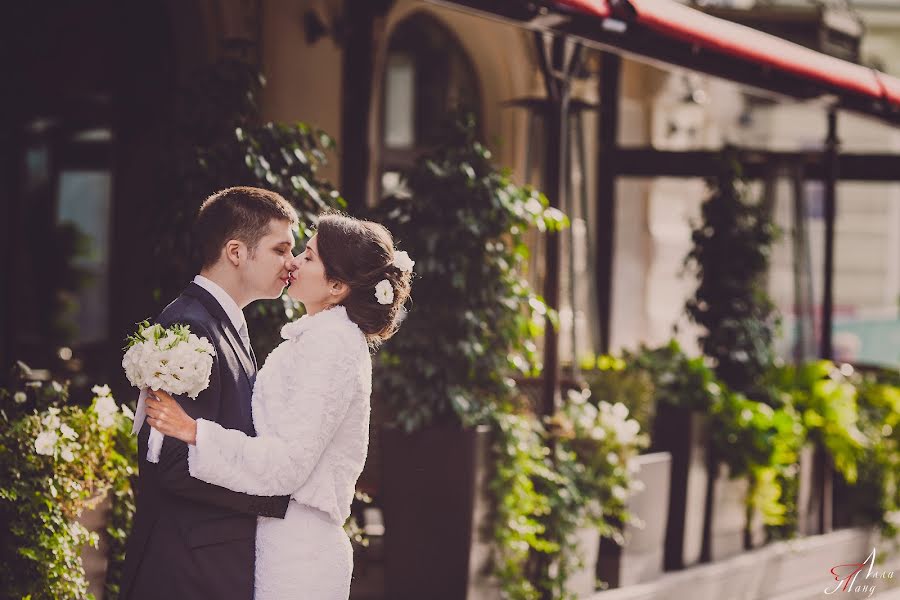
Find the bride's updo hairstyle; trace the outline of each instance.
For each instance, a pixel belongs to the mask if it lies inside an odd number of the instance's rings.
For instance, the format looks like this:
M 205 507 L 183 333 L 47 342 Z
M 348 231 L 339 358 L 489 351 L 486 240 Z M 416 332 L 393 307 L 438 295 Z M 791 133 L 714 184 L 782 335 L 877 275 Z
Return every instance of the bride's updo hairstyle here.
M 370 346 L 375 347 L 392 336 L 398 329 L 402 319 L 403 307 L 410 295 L 412 274 L 409 270 L 405 271 L 394 265 L 394 244 L 390 232 L 380 224 L 351 217 L 338 213 L 328 213 L 320 217 L 316 228 L 318 254 L 323 264 L 326 278 L 341 281 L 349 286 L 350 292 L 340 304 L 344 306 L 349 317 L 364 333 Z M 388 280 L 394 296 L 389 302 L 382 294 L 383 305 L 379 300 L 375 289 L 382 280 Z

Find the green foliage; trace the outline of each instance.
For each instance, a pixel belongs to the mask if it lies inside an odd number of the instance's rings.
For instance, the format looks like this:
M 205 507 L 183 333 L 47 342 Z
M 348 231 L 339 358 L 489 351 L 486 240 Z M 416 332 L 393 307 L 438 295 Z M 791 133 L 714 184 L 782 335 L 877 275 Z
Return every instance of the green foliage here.
M 623 359 L 630 370 L 646 372 L 654 387 L 655 401 L 703 412 L 707 412 L 714 401 L 720 387 L 715 374 L 706 364 L 704 357 L 688 357 L 675 339 L 667 344 L 654 349 L 643 345 L 635 352 L 623 352 Z
M 590 391 L 572 391 L 567 395 L 558 412 L 544 426 L 530 414 L 500 413 L 495 415 L 497 471 L 491 487 L 498 501 L 494 530 L 497 543 L 494 572 L 501 582 L 504 598 L 515 600 L 536 600 L 540 598 L 573 599 L 565 584 L 575 570 L 583 566 L 577 551 L 578 530 L 587 526 L 596 528 L 598 534 L 621 539 L 621 527 L 632 520 L 626 509 L 626 499 L 634 487 L 629 463 L 646 444 L 646 439 L 624 405 L 592 400 Z
M 749 476 L 750 490 L 748 497 L 748 517 L 755 511 L 759 511 L 765 524 L 772 526 L 784 525 L 789 512 L 788 504 L 794 500 L 784 493 L 782 479 L 795 472 L 800 450 L 805 439 L 805 431 L 799 416 L 790 405 L 776 410 L 764 403 L 752 400 L 741 394 L 730 391 L 723 387 L 716 395 L 716 400 L 712 406 L 710 425 L 711 442 L 716 450 L 716 455 L 728 465 L 732 477 Z
M 548 539 L 545 521 L 552 507 L 549 492 L 539 491 L 537 482 L 555 482 L 554 489 L 560 489 L 563 481 L 550 464 L 549 450 L 545 444 L 545 435 L 539 421 L 532 414 L 495 413 L 493 427 L 495 432 L 493 453 L 496 458 L 495 473 L 491 483 L 491 490 L 496 500 L 496 513 L 494 517 L 493 529 L 496 546 L 494 550 L 494 574 L 499 578 L 505 600 L 538 600 L 541 596 L 540 589 L 527 574 L 527 567 L 535 553 L 548 554 L 559 551 L 559 546 Z
M 835 467 L 850 484 L 857 480 L 857 466 L 867 442 L 858 426 L 859 412 L 856 400 L 856 389 L 851 381 L 830 361 L 818 361 L 798 366 L 785 366 L 772 371 L 768 380 L 780 393 L 785 403 L 792 404 L 800 415 L 811 440 L 824 445 L 833 459 Z
M 652 431 L 655 408 L 655 389 L 650 373 L 625 359 L 609 355 L 602 355 L 597 357 L 587 357 L 581 361 L 581 372 L 595 402 L 603 400 L 611 404 L 621 403 L 626 407 L 631 415 L 640 425 L 641 430 L 647 432 Z
M 885 539 L 897 539 L 900 522 L 900 383 L 897 379 L 897 373 L 866 373 L 853 375 L 851 379 L 856 388 L 859 413 L 858 425 L 868 443 L 863 446 L 863 453 L 858 465 L 858 476 L 856 485 L 857 506 L 841 507 L 853 514 L 866 517 L 880 524 Z
M 554 492 L 567 484 L 555 470 L 542 429 L 536 418 L 520 411 L 516 378 L 538 374 L 535 340 L 543 329 L 547 308 L 523 278 L 528 252 L 523 236 L 531 226 L 543 231 L 561 229 L 568 221 L 558 210 L 550 209 L 545 198 L 535 190 L 515 185 L 508 174 L 494 165 L 489 150 L 475 139 L 472 119 L 464 116 L 446 128 L 443 140 L 405 176 L 410 196 L 385 199 L 374 217 L 390 229 L 398 243 L 416 262 L 416 281 L 413 303 L 399 335 L 386 342 L 379 354 L 374 384 L 377 396 L 387 402 L 396 424 L 408 432 L 434 425 L 491 425 L 495 432 L 495 474 L 492 485 L 497 501 L 495 570 L 506 598 L 527 599 L 540 597 L 544 583 L 529 575 L 528 565 L 536 555 L 545 556 L 561 551 L 542 522 L 553 508 Z
M 135 333 L 127 336 L 125 349 L 129 349 L 133 346 L 144 342 L 151 341 L 155 344 L 164 339 L 169 331 L 171 334 L 169 345 L 164 349 L 170 349 L 179 343 L 185 343 L 189 342 L 191 332 L 189 325 L 177 324 L 173 325 L 168 328 L 164 328 L 159 324 L 150 325 L 149 320 L 145 320 L 138 324 Z
M 318 214 L 329 208 L 343 209 L 347 205 L 331 184 L 321 178 L 319 172 L 327 162 L 327 153 L 335 148 L 334 140 L 323 131 L 303 123 L 289 124 L 261 122 L 258 98 L 265 81 L 256 68 L 239 60 L 224 60 L 201 71 L 194 77 L 190 86 L 182 92 L 171 164 L 164 165 L 165 171 L 175 174 L 160 205 L 156 254 L 158 258 L 159 300 L 165 300 L 176 296 L 199 269 L 190 254 L 190 236 L 191 226 L 202 201 L 213 192 L 229 187 L 243 185 L 265 188 L 279 193 L 294 205 L 301 219 L 296 236 L 301 243 L 309 238 Z M 255 302 L 246 312 L 255 348 L 261 361 L 280 341 L 279 332 L 285 321 L 297 317 L 299 308 L 286 295 L 278 300 Z
M 386 199 L 375 218 L 389 227 L 400 246 L 416 261 L 416 280 L 413 302 L 400 334 L 386 342 L 381 351 L 374 385 L 378 396 L 390 404 L 398 424 L 407 432 L 434 424 L 485 424 L 516 395 L 514 376 L 535 375 L 538 369 L 534 339 L 541 331 L 547 309 L 522 276 L 528 251 L 522 236 L 531 225 L 543 231 L 564 227 L 567 219 L 557 210 L 547 208 L 547 200 L 536 191 L 514 185 L 508 173 L 493 165 L 490 152 L 474 138 L 474 122 L 463 120 L 448 128 L 445 138 L 434 151 L 420 160 L 406 178 L 412 197 Z
M 685 263 L 696 268 L 699 283 L 694 296 L 687 302 L 686 309 L 692 320 L 706 330 L 699 339 L 705 355 L 713 360 L 718 377 L 732 389 L 758 400 L 766 401 L 766 390 L 760 387 L 761 379 L 774 361 L 773 339 L 778 316 L 766 288 L 771 246 L 776 235 L 767 206 L 759 200 L 751 199 L 738 162 L 731 152 L 726 152 L 719 164 L 717 175 L 709 181 L 711 194 L 702 207 L 702 221 L 694 226 L 692 235 L 693 247 Z
M 67 405 L 67 388 L 56 382 L 31 387 L 30 394 L 37 395 L 38 388 L 51 388 L 57 404 L 10 420 L 4 412 L 0 437 L 0 523 L 8 534 L 0 544 L 0 586 L 9 597 L 39 599 L 88 598 L 85 576 L 79 555 L 85 544 L 97 545 L 98 538 L 77 522 L 78 515 L 113 493 L 113 517 L 110 530 L 113 553 L 107 583 L 109 592 L 115 594 L 121 574 L 121 559 L 133 509 L 129 480 L 136 462 L 136 448 L 130 432 L 131 421 L 108 394 L 108 388 L 94 388 L 99 393 L 89 408 Z
M 673 339 L 667 345 L 657 348 L 641 347 L 636 354 L 624 353 L 624 360 L 628 370 L 643 370 L 648 374 L 655 388 L 656 400 L 709 415 L 710 442 L 717 458 L 728 465 L 732 477 L 748 476 L 751 485 L 748 501 L 748 514 L 758 510 L 767 525 L 783 525 L 794 499 L 785 492 L 783 482 L 795 467 L 805 434 L 800 418 L 790 405 L 775 408 L 731 390 L 705 362 L 703 357 L 689 358 Z

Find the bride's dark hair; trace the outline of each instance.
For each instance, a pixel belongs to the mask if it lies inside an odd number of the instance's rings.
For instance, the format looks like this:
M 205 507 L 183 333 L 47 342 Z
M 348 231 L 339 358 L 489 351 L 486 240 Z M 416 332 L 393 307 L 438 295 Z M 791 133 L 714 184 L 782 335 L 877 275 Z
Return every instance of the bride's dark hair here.
M 393 335 L 397 330 L 402 320 L 404 305 L 410 296 L 412 273 L 403 271 L 394 265 L 394 243 L 390 232 L 380 224 L 351 217 L 338 213 L 326 213 L 320 217 L 316 228 L 318 253 L 323 264 L 326 278 L 342 281 L 350 287 L 349 293 L 341 303 L 346 309 L 349 318 L 361 328 L 371 346 L 376 346 Z M 388 280 L 393 291 L 393 300 L 387 304 L 380 304 L 376 297 L 376 285 L 383 280 Z

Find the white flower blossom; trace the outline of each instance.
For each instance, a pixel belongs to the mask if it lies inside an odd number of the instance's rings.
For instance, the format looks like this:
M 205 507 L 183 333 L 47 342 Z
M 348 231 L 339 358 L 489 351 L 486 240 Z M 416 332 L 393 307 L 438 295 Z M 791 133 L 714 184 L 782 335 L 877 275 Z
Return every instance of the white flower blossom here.
M 411 259 L 406 251 L 400 251 L 394 253 L 393 265 L 404 272 L 411 272 L 416 262 Z
M 51 456 L 54 454 L 55 447 L 58 440 L 58 434 L 54 431 L 42 431 L 36 438 L 34 444 L 36 453 L 40 455 Z
M 122 413 L 128 418 L 133 421 L 135 419 L 135 415 L 128 405 L 124 404 L 121 407 Z
M 617 402 L 612 408 L 612 412 L 614 416 L 620 419 L 626 419 L 629 413 L 628 409 L 622 402 Z
M 74 460 L 75 456 L 71 448 L 67 447 L 63 448 L 60 455 L 63 460 L 67 462 L 71 462 Z
M 394 292 L 391 283 L 386 279 L 382 279 L 375 287 L 375 296 L 379 304 L 386 305 L 392 303 L 394 298 Z
M 76 521 L 73 521 L 69 523 L 68 527 L 70 535 L 74 538 L 79 539 L 84 536 L 89 534 L 88 530 L 82 525 Z
M 42 424 L 49 430 L 55 430 L 60 428 L 61 424 L 61 419 L 55 414 L 51 413 L 42 419 Z
M 51 384 L 52 389 L 57 393 L 61 393 L 63 390 L 63 386 L 59 383 L 57 381 L 53 381 Z
M 20 391 L 19 391 L 15 393 L 13 397 L 16 404 L 22 404 L 26 402 L 27 400 L 27 396 L 24 392 Z
M 100 397 L 109 396 L 111 395 L 111 391 L 108 385 L 105 384 L 101 386 L 99 385 L 92 387 L 92 391 L 96 396 Z
M 77 439 L 78 435 L 76 431 L 67 424 L 62 424 L 60 428 L 60 435 L 64 438 L 69 440 L 73 440 Z
M 110 396 L 104 396 L 96 399 L 94 406 L 94 410 L 98 416 L 98 422 L 101 427 L 108 428 L 115 426 L 115 416 L 119 409 L 114 399 Z
M 524 206 L 525 210 L 533 215 L 540 215 L 543 211 L 543 206 L 540 201 L 533 197 L 526 201 Z

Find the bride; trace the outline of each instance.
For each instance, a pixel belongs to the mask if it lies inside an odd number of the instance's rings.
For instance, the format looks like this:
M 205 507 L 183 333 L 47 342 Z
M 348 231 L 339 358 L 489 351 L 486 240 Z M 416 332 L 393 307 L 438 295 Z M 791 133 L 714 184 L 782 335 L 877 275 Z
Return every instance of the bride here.
M 252 400 L 253 422 L 259 437 L 251 437 L 203 419 L 194 420 L 166 392 L 155 391 L 147 409 L 150 424 L 159 431 L 189 444 L 188 466 L 192 477 L 240 492 L 261 496 L 291 495 L 285 519 L 258 517 L 254 600 L 269 600 L 306 597 L 322 600 L 347 600 L 352 572 L 352 547 L 342 527 L 349 515 L 355 485 L 365 463 L 368 441 L 371 382 L 371 350 L 396 333 L 410 289 L 412 262 L 405 252 L 394 252 L 392 236 L 382 225 L 331 213 L 320 218 L 315 234 L 294 261 L 289 296 L 305 305 L 306 315 L 281 330 L 284 340 L 267 359 L 255 381 Z

